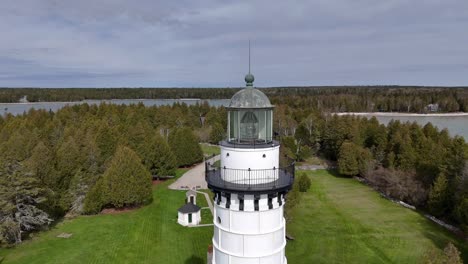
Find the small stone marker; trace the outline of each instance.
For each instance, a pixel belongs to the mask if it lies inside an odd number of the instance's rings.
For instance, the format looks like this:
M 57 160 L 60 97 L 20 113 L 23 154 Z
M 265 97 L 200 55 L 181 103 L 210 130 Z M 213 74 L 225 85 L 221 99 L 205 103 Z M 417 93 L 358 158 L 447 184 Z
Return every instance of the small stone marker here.
M 74 234 L 68 233 L 62 233 L 57 236 L 59 238 L 69 238 Z

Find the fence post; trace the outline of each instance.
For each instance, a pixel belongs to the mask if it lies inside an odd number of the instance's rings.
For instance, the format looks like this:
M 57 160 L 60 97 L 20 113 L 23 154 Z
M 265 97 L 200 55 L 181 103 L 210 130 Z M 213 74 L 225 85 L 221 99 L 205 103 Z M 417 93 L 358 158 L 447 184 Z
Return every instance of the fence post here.
M 223 170 L 224 170 L 223 174 L 224 176 L 224 180 L 222 180 L 224 188 L 225 186 L 226 188 L 226 176 L 227 178 L 226 173 L 226 166 L 223 166 Z M 222 178 L 220 174 L 220 176 L 220 181 Z M 221 170 L 220 173 L 221 175 Z
M 251 170 L 249 167 L 248 170 L 249 184 L 248 189 L 252 188 L 251 187 Z
M 280 179 L 279 180 L 280 176 L 278 171 L 278 178 L 276 181 L 275 177 L 276 179 L 276 167 L 273 167 L 273 179 L 274 179 L 273 183 L 273 187 L 276 188 L 277 186 L 277 181 L 281 180 Z

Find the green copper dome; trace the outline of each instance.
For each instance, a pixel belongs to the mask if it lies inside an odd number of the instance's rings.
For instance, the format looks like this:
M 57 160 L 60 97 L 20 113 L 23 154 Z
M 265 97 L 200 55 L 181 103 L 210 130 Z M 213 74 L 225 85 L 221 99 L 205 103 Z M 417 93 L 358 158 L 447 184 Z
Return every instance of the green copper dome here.
M 249 72 L 245 77 L 246 84 L 246 88 L 241 90 L 234 95 L 231 99 L 229 106 L 229 108 L 272 108 L 274 107 L 270 102 L 268 98 L 264 93 L 259 90 L 252 87 L 253 86 L 254 76 Z
M 229 108 L 272 108 L 273 106 L 267 96 L 262 92 L 257 89 L 251 88 L 245 88 L 235 94 L 231 99 L 229 106 Z

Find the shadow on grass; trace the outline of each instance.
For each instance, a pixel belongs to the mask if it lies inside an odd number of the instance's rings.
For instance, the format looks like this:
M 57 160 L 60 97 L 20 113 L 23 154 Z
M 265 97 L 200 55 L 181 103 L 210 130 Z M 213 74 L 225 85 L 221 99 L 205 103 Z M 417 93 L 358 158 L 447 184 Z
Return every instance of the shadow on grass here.
M 327 169 L 326 171 L 331 175 L 334 177 L 339 178 L 347 179 L 352 178 L 352 177 L 340 174 L 337 169 Z
M 194 255 L 191 256 L 191 257 L 187 259 L 184 263 L 187 264 L 205 264 L 204 260 L 201 258 Z
M 456 246 L 458 250 L 461 254 L 461 258 L 463 259 L 463 263 L 468 263 L 468 243 L 458 238 L 454 238 L 454 234 L 453 234 L 448 231 L 444 229 L 444 230 L 441 231 L 446 235 L 445 237 L 438 235 L 434 234 L 433 232 L 427 231 L 423 232 L 424 236 L 431 240 L 437 248 L 443 251 L 446 246 L 447 246 L 449 242 L 451 242 Z M 433 224 L 432 221 L 431 224 Z

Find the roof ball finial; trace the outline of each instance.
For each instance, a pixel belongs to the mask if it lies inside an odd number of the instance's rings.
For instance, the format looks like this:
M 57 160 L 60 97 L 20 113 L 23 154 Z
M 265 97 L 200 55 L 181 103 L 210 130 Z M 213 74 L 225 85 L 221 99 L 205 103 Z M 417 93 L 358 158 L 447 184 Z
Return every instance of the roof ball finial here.
M 254 76 L 250 73 L 248 73 L 245 77 L 246 86 L 248 87 L 252 87 L 253 85 L 254 80 L 255 80 Z

